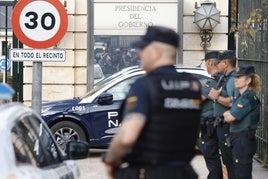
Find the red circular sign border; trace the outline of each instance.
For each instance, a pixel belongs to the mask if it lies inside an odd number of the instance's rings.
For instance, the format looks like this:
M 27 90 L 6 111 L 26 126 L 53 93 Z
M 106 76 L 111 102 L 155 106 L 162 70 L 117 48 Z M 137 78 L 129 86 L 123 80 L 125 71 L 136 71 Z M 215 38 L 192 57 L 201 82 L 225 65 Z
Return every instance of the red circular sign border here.
M 16 5 L 13 10 L 12 19 L 12 23 L 13 31 L 19 40 L 24 44 L 30 47 L 35 48 L 39 48 L 39 49 L 51 47 L 60 41 L 66 32 L 68 24 L 68 17 L 65 9 L 59 0 L 45 0 L 45 1 L 50 3 L 51 4 L 57 9 L 60 16 L 60 24 L 59 29 L 55 35 L 49 39 L 44 41 L 36 41 L 31 39 L 24 34 L 20 26 L 20 21 L 19 23 L 20 15 L 24 7 L 30 3 L 35 1 L 37 0 L 20 0 Z

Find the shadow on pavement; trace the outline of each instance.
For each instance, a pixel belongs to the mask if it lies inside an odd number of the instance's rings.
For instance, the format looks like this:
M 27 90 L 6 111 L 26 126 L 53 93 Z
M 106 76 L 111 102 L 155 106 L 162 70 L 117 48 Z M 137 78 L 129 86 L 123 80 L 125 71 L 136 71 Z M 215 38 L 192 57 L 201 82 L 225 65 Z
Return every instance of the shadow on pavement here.
M 89 157 L 102 157 L 100 156 L 108 150 L 106 149 L 96 149 L 94 149 L 96 148 L 90 149 L 90 150 L 89 154 L 90 152 Z

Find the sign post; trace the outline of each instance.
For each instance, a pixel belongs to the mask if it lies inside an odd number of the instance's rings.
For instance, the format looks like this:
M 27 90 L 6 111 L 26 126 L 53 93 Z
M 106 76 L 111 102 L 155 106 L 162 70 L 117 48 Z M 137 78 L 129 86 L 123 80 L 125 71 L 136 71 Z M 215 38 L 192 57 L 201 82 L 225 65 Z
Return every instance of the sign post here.
M 20 0 L 14 8 L 12 16 L 12 22 L 13 30 L 18 39 L 24 44 L 35 49 L 42 49 L 47 48 L 53 46 L 59 42 L 62 38 L 66 32 L 68 23 L 68 19 L 66 11 L 64 7 L 59 0 Z M 40 61 L 36 55 L 33 61 L 33 67 L 32 94 L 32 106 L 33 110 L 39 114 L 41 114 L 42 88 L 42 58 Z M 10 53 L 14 54 L 11 49 Z
M 3 73 L 3 83 L 6 83 L 6 75 L 5 71 L 10 69 L 11 65 L 11 63 L 9 59 L 5 59 L 7 58 L 5 56 L 1 56 L 3 57 L 0 57 L 0 69 Z

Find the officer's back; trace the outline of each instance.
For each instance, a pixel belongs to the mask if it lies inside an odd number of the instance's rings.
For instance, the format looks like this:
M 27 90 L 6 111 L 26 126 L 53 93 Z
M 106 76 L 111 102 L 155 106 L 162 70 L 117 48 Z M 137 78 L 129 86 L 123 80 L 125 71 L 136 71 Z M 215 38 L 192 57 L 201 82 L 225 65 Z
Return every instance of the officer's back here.
M 182 179 L 198 178 L 189 163 L 195 153 L 195 147 L 200 119 L 201 87 L 199 81 L 190 74 L 186 73 L 177 73 L 173 65 L 175 62 L 179 39 L 177 33 L 170 29 L 163 27 L 153 26 L 148 28 L 146 34 L 133 44 L 135 47 L 140 49 L 139 55 L 141 59 L 141 67 L 147 72 L 146 76 L 139 79 L 132 85 L 123 108 L 123 117 L 122 124 L 119 131 L 115 136 L 104 159 L 109 175 L 116 178 L 144 178 L 148 179 L 169 178 L 184 178 Z

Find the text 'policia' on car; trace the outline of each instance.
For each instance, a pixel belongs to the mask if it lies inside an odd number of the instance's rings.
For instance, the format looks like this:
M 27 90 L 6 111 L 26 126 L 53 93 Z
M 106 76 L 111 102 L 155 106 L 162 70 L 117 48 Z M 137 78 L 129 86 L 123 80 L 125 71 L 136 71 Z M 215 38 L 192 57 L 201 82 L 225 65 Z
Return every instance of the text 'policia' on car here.
M 113 136 L 120 125 L 121 121 L 118 117 L 119 108 L 122 102 L 126 97 L 131 85 L 140 77 L 146 73 L 143 70 L 137 67 L 125 69 L 95 84 L 94 88 L 83 97 L 78 99 L 74 99 L 55 101 L 42 104 L 42 116 L 54 135 L 56 140 L 63 150 L 65 149 L 65 145 L 68 141 L 75 140 L 81 140 L 89 142 L 91 147 L 107 147 Z M 192 74 L 199 79 L 201 83 L 207 80 L 209 76 L 206 70 L 198 67 L 176 67 L 178 72 L 187 72 Z

